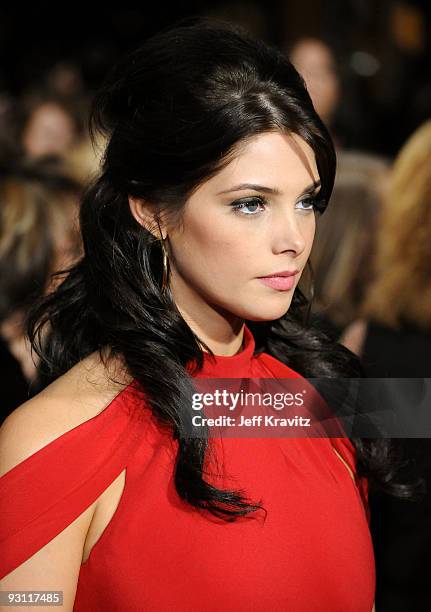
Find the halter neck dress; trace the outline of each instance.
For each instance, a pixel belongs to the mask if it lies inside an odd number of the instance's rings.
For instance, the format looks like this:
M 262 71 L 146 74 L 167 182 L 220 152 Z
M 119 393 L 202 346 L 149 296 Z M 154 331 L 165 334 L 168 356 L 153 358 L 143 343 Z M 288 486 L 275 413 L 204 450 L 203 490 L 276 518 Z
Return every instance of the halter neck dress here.
M 84 512 L 121 473 L 126 470 L 125 488 L 112 518 L 80 568 L 74 606 L 75 612 L 212 611 L 371 612 L 375 590 L 375 564 L 369 526 L 367 479 L 356 476 L 355 449 L 348 438 L 225 438 L 220 441 L 226 475 L 216 486 L 244 490 L 249 500 L 260 500 L 267 513 L 265 520 L 250 516 L 228 523 L 189 505 L 178 497 L 173 480 L 177 443 L 167 429 L 160 427 L 132 383 L 121 391 L 101 413 L 71 429 L 11 469 L 0 480 L 0 579 L 32 556 Z M 246 325 L 242 350 L 233 356 L 204 356 L 204 366 L 196 378 L 300 378 L 299 374 L 266 353 L 255 354 L 254 336 Z M 353 478 L 334 450 L 341 456 L 353 472 Z

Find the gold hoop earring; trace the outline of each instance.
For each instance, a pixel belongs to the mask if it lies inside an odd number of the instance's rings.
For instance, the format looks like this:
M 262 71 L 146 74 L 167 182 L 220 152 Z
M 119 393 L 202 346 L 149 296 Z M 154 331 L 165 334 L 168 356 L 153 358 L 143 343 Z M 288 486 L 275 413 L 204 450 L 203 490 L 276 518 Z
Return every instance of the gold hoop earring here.
M 166 292 L 168 286 L 169 264 L 169 260 L 167 252 L 165 245 L 165 240 L 163 237 L 159 222 L 157 221 L 158 226 L 160 235 L 160 239 L 163 256 L 163 269 L 162 288 L 161 286 L 162 293 Z

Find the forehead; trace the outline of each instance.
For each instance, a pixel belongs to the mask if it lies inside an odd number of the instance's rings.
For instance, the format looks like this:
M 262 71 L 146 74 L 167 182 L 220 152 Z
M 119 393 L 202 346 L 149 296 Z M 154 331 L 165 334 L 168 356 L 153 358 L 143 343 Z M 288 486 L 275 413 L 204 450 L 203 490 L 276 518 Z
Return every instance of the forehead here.
M 279 132 L 269 132 L 255 136 L 243 143 L 238 147 L 234 157 L 219 173 L 208 181 L 207 187 L 211 189 L 222 189 L 228 186 L 245 182 L 255 183 L 270 187 L 275 187 L 284 192 L 288 193 L 300 190 L 319 179 L 314 151 L 302 138 L 295 134 L 287 134 Z

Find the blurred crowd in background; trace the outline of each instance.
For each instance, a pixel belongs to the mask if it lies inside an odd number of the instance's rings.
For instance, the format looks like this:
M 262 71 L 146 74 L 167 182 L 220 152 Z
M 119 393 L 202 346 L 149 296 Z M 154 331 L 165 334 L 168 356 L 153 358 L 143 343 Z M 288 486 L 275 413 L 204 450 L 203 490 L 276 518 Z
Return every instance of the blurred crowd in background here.
M 3 62 L 0 71 L 0 352 L 3 417 L 35 392 L 37 356 L 31 355 L 24 331 L 26 312 L 33 301 L 56 286 L 63 271 L 81 255 L 77 217 L 80 196 L 99 171 L 105 143 L 89 141 L 88 114 L 93 93 L 116 58 L 160 29 L 184 16 L 202 14 L 241 24 L 253 34 L 280 48 L 302 74 L 316 109 L 332 133 L 337 148 L 338 173 L 330 205 L 318 222 L 311 260 L 315 278 L 314 320 L 327 334 L 345 344 L 361 358 L 365 375 L 372 377 L 431 377 L 431 3 L 395 0 L 271 1 L 261 2 L 232 2 L 183 3 L 171 11 L 155 7 L 84 16 L 62 7 L 62 13 L 1 11 L 0 41 Z M 422 502 L 404 502 L 376 494 L 371 499 L 378 582 L 376 610 L 429 610 L 426 569 L 431 547 L 431 506 L 429 494 Z M 423 463 L 429 479 L 431 458 Z

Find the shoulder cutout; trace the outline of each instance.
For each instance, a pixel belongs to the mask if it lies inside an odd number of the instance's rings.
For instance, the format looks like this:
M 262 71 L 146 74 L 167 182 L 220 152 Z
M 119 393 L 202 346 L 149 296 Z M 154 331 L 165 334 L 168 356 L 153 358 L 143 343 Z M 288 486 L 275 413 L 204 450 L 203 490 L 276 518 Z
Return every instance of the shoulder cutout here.
M 371 519 L 369 503 L 369 487 L 368 478 L 364 476 L 359 477 L 357 473 L 356 462 L 356 449 L 351 440 L 346 437 L 335 437 L 330 439 L 332 449 L 337 456 L 339 460 L 343 462 L 356 486 L 361 498 L 367 521 L 369 524 Z
M 355 482 L 355 477 L 352 470 L 346 461 L 334 447 L 332 447 L 332 449 L 336 455 L 337 455 L 340 460 L 345 466 L 351 477 L 354 483 Z
M 110 401 L 106 407 L 107 389 L 96 391 L 72 395 L 69 386 L 59 379 L 44 391 L 21 406 L 8 417 L 0 429 L 0 545 L 2 552 L 0 559 L 0 577 L 14 569 L 62 531 L 93 503 L 124 469 L 142 439 L 144 419 L 138 418 L 142 413 L 142 395 L 135 395 L 132 384 L 124 386 L 114 396 L 111 389 Z
M 94 353 L 77 364 L 65 374 L 57 379 L 36 396 L 15 409 L 5 420 L 0 428 L 0 477 L 16 465 L 64 434 L 104 411 L 131 381 L 123 377 L 123 384 L 116 385 L 109 379 L 109 375 L 97 354 Z

